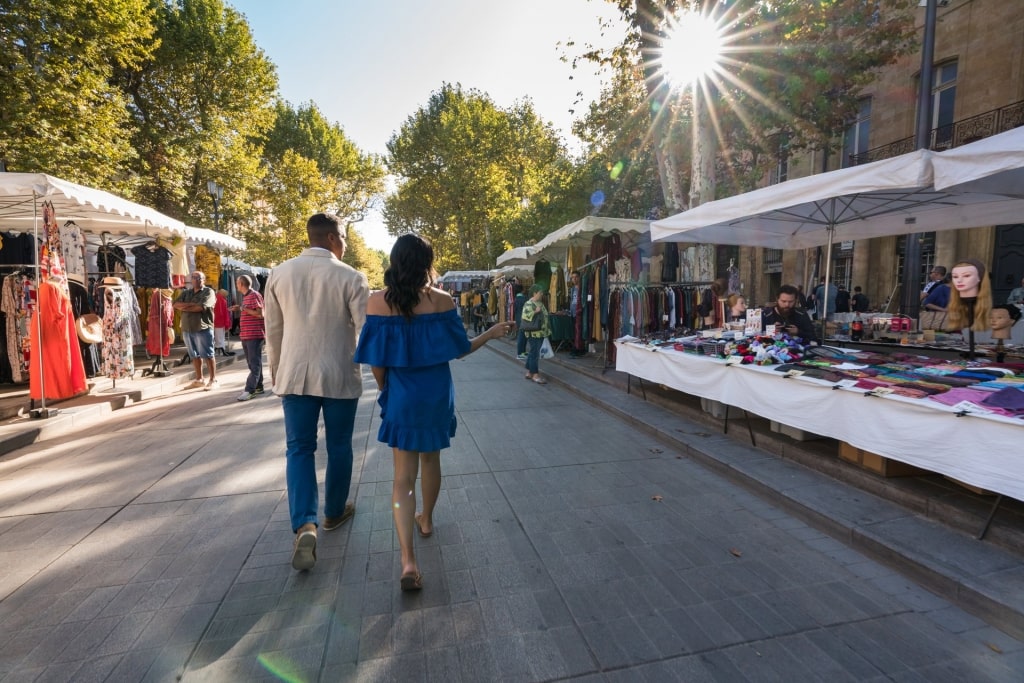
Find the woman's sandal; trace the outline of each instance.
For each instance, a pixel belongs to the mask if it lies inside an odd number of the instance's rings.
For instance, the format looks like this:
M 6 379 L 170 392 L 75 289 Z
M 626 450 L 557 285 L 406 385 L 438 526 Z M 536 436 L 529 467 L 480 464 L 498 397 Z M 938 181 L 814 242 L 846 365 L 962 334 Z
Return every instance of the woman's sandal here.
M 421 525 L 422 514 L 415 514 L 414 518 L 419 535 L 423 538 L 428 538 L 432 535 L 432 531 L 426 533 Z
M 531 379 L 536 383 L 541 384 L 548 384 L 547 380 L 543 378 L 538 376 Z
M 400 584 L 402 592 L 418 591 L 422 589 L 422 574 L 418 573 L 413 574 L 407 574 L 402 576 L 400 580 Z

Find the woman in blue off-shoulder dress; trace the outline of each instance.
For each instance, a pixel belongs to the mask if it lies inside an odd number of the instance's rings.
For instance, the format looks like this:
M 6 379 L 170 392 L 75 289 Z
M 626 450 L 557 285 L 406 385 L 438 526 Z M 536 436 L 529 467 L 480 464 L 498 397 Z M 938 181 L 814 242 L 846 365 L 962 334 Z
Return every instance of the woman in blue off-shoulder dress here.
M 394 457 L 393 514 L 401 551 L 402 569 L 401 590 L 418 590 L 423 586 L 413 547 L 413 524 L 423 538 L 433 534 L 432 512 L 439 496 L 441 481 L 440 450 L 448 447 L 456 429 L 454 387 L 448 362 L 477 350 L 488 341 L 514 330 L 514 322 L 500 323 L 470 340 L 448 293 L 430 286 L 433 276 L 433 250 L 429 242 L 414 233 L 398 237 L 390 255 L 390 265 L 384 275 L 385 290 L 370 295 L 365 323 L 355 353 L 355 362 L 370 365 L 378 387 L 381 418 L 378 440 L 392 446 Z M 416 514 L 415 482 L 421 466 L 422 513 Z

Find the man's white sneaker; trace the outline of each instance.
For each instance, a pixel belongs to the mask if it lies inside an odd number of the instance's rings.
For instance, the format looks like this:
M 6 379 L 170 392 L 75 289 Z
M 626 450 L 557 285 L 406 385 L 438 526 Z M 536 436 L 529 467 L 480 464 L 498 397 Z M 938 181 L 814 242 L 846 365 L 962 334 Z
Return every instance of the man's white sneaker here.
M 237 401 L 246 401 L 251 400 L 254 396 L 254 394 L 246 391 L 242 391 L 236 398 Z
M 210 391 L 219 388 L 219 381 L 215 379 L 214 380 L 210 380 L 208 384 L 204 388 L 205 391 Z

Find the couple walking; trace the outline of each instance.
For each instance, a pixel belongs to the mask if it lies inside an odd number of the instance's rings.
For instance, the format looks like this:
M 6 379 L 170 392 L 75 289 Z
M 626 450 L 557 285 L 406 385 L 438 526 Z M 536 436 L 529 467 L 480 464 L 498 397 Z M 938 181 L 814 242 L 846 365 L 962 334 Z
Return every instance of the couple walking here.
M 366 277 L 341 261 L 345 251 L 344 227 L 337 216 L 320 213 L 307 221 L 308 250 L 272 270 L 266 289 L 266 327 L 269 368 L 276 393 L 282 396 L 286 437 L 286 478 L 293 543 L 292 566 L 297 570 L 313 569 L 316 559 L 319 502 L 315 460 L 318 422 L 323 413 L 327 455 L 323 532 L 335 530 L 355 515 L 355 504 L 348 501 L 352 472 L 352 437 L 357 404 L 363 388 L 359 363 L 370 365 L 378 389 L 382 420 L 377 438 L 392 447 L 394 462 L 392 509 L 401 552 L 401 590 L 418 590 L 423 586 L 414 551 L 414 526 L 423 538 L 433 534 L 433 511 L 441 485 L 440 449 L 447 448 L 455 433 L 454 388 L 448 362 L 474 351 L 513 328 L 512 322 L 496 325 L 470 340 L 448 293 L 434 287 L 433 249 L 425 239 L 410 233 L 399 238 L 392 249 L 383 291 L 370 295 Z M 421 466 L 422 512 L 416 515 L 415 483 Z

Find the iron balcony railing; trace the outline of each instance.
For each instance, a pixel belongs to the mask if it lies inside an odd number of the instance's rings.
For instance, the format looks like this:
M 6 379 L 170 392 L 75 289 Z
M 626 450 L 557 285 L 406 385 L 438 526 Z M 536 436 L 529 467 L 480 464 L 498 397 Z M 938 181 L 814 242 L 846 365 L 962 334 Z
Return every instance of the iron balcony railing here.
M 1013 129 L 1024 125 L 1024 100 L 1000 108 L 930 130 L 929 149 L 938 151 L 959 146 Z M 851 165 L 858 165 L 870 162 L 895 157 L 915 150 L 915 135 L 867 151 L 857 155 L 850 155 Z

